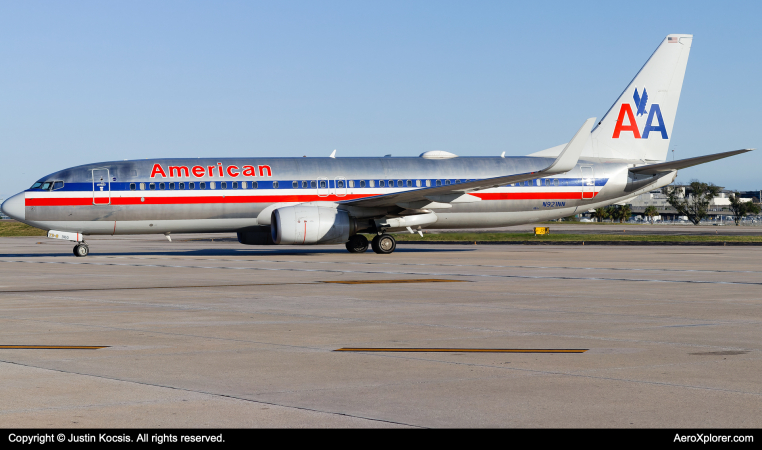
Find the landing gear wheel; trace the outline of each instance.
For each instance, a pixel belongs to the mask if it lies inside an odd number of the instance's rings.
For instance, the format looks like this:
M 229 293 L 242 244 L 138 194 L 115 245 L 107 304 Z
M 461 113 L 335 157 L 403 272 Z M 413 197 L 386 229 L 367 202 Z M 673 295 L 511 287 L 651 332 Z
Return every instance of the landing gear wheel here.
M 378 254 L 389 254 L 393 253 L 396 248 L 396 241 L 391 235 L 383 234 L 384 235 L 377 236 L 372 240 L 371 245 L 374 251 Z
M 362 235 L 355 235 L 350 237 L 349 241 L 345 244 L 347 249 L 351 253 L 365 253 L 367 250 L 369 245 L 368 241 L 366 237 Z
M 89 253 L 89 247 L 85 244 L 79 244 L 74 247 L 73 252 L 75 256 L 80 257 L 84 257 L 88 255 Z

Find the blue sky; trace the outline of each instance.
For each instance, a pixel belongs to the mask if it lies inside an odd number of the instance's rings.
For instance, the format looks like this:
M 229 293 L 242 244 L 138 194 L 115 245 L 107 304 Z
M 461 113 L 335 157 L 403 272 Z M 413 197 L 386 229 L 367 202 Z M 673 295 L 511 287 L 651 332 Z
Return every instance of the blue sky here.
M 160 157 L 244 156 L 327 156 L 335 148 L 339 156 L 415 156 L 426 150 L 441 149 L 464 155 L 524 155 L 568 141 L 587 117 L 602 116 L 667 33 L 689 33 L 695 36 L 672 138 L 677 159 L 761 145 L 762 139 L 759 105 L 762 44 L 758 24 L 762 2 L 473 2 L 207 1 L 130 1 L 1 1 L 0 10 L 0 197 L 7 197 L 28 187 L 35 179 L 65 167 L 98 161 Z M 740 190 L 762 189 L 757 168 L 762 164 L 762 150 L 679 172 L 679 183 L 695 178 Z

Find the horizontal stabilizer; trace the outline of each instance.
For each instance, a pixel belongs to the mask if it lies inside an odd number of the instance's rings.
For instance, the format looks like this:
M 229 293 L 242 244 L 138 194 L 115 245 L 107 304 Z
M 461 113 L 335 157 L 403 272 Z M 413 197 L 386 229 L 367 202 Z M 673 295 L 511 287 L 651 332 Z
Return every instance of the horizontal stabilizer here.
M 740 150 L 732 151 L 697 157 L 643 166 L 631 168 L 629 170 L 630 172 L 644 175 L 652 175 L 686 168 L 717 160 L 751 151 L 755 149 L 742 149 Z

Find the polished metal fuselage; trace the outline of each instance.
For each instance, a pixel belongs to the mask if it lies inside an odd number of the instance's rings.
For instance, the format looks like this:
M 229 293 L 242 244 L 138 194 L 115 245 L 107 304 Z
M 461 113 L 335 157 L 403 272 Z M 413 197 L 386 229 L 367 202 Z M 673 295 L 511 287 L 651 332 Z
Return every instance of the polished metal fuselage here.
M 69 168 L 41 178 L 40 183 L 62 181 L 63 187 L 53 190 L 29 189 L 24 192 L 24 222 L 40 228 L 91 234 L 125 234 L 240 231 L 269 224 L 271 211 L 277 207 L 303 203 L 316 203 L 346 209 L 357 219 L 387 217 L 405 213 L 402 208 L 392 205 L 388 208 L 360 208 L 343 205 L 344 201 L 446 184 L 457 184 L 463 181 L 538 171 L 552 162 L 552 158 L 528 157 L 461 157 L 441 160 L 385 157 L 380 158 L 252 158 L 159 159 L 105 162 Z M 671 177 L 646 182 L 633 179 L 626 164 L 579 161 L 574 169 L 562 175 L 471 192 L 479 201 L 450 204 L 448 208 L 433 209 L 439 220 L 430 228 L 444 229 L 500 227 L 565 217 L 632 197 L 641 191 L 669 184 Z

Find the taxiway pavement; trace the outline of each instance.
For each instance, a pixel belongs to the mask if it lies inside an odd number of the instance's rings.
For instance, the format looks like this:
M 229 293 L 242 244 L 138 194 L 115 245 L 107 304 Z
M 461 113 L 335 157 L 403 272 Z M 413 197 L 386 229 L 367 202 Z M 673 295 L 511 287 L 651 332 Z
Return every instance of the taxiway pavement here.
M 351 255 L 341 247 L 249 247 L 227 240 L 208 241 L 177 235 L 170 244 L 160 236 L 89 238 L 91 256 L 74 258 L 70 244 L 38 237 L 0 238 L 0 345 L 103 345 L 103 349 L 0 349 L 0 423 L 8 427 L 762 427 L 762 289 L 761 247 L 670 247 L 404 245 L 392 255 Z M 582 354 L 408 353 L 334 352 L 342 347 L 589 349 Z M 455 282 L 382 283 L 378 280 L 460 280 Z M 326 281 L 356 281 L 362 284 L 339 284 Z

